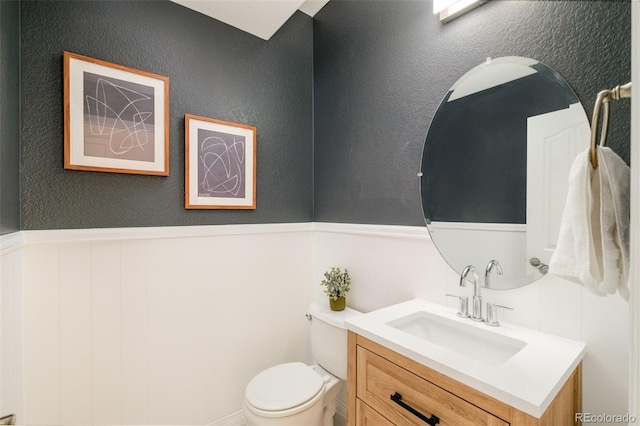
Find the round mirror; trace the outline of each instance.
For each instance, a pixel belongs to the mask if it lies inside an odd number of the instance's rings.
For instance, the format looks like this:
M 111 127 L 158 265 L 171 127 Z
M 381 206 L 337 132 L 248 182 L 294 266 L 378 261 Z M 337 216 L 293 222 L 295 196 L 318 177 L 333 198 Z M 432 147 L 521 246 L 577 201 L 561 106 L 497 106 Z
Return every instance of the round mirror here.
M 528 284 L 543 276 L 556 243 L 567 192 L 567 182 L 569 170 L 577 154 L 589 147 L 589 122 L 580 101 L 564 79 L 551 68 L 535 60 L 519 57 L 492 58 L 469 71 L 457 81 L 444 97 L 429 128 L 422 156 L 421 194 L 424 217 L 431 237 L 443 257 L 460 274 L 466 265 L 474 265 L 482 275 L 491 259 L 501 263 L 502 275 L 497 274 L 500 268 L 492 268 L 490 288 L 509 289 Z

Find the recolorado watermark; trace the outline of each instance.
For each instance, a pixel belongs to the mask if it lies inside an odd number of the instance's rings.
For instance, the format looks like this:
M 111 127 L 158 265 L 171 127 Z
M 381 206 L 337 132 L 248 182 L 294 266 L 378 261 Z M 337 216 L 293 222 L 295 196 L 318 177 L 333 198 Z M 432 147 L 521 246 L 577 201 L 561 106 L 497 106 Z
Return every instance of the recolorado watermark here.
M 636 416 L 629 414 L 611 414 L 575 413 L 575 422 L 581 421 L 583 423 L 595 423 L 599 424 L 606 423 L 632 424 L 636 423 Z

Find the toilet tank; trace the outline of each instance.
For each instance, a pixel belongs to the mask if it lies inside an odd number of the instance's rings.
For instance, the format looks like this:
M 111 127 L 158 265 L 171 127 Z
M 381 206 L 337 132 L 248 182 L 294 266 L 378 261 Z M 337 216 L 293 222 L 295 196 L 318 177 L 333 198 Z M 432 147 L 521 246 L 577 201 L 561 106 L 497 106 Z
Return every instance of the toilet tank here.
M 347 375 L 347 330 L 344 323 L 347 319 L 363 314 L 361 312 L 348 308 L 342 311 L 331 311 L 328 300 L 319 302 L 314 302 L 309 305 L 308 312 L 311 317 L 310 324 L 310 337 L 312 354 L 316 363 L 335 376 L 346 381 Z

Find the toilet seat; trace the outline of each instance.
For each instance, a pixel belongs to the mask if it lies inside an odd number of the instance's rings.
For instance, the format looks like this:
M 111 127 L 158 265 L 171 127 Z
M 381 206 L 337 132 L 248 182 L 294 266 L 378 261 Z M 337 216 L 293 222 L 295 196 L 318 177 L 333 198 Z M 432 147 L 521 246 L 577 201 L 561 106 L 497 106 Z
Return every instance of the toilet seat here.
M 303 405 L 321 394 L 325 382 L 321 376 L 310 367 L 300 362 L 295 362 L 277 365 L 261 372 L 252 379 L 246 389 L 246 402 L 254 408 L 263 411 L 284 411 Z

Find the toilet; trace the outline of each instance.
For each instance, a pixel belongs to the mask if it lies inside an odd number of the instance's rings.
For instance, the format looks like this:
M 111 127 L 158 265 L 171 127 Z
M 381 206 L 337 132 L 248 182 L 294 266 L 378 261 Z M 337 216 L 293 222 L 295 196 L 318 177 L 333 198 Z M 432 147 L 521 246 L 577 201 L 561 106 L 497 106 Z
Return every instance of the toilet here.
M 299 362 L 284 363 L 269 368 L 257 374 L 249 383 L 246 388 L 243 411 L 247 426 L 332 426 L 336 407 L 336 397 L 343 382 L 347 377 L 347 331 L 344 324 L 345 320 L 363 314 L 347 307 L 344 311 L 331 311 L 327 301 L 310 303 L 308 313 L 311 347 L 315 364 L 309 365 Z

